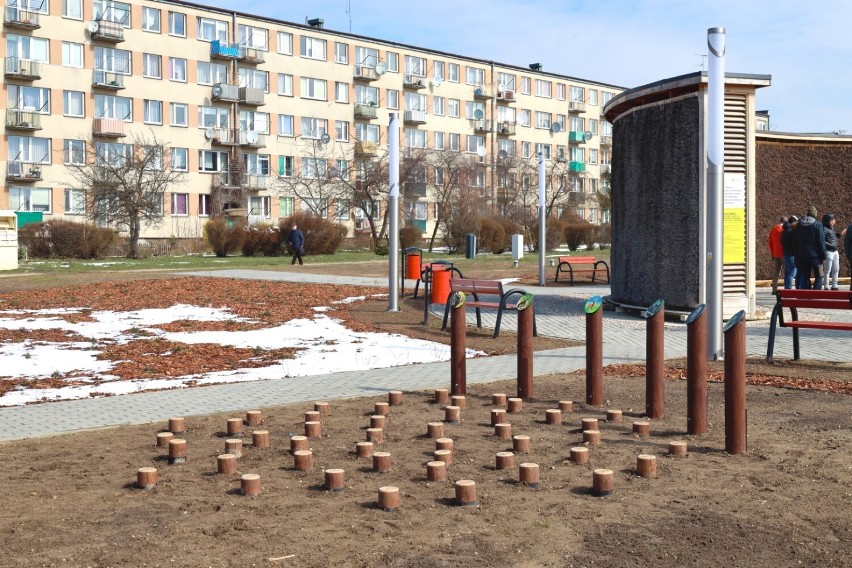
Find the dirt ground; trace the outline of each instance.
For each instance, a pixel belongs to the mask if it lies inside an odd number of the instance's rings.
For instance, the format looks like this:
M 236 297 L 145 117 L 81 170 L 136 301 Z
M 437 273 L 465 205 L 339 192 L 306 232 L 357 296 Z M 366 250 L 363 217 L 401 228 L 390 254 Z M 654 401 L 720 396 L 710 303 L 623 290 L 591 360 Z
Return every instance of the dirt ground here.
M 852 461 L 852 407 L 850 366 L 804 362 L 769 365 L 748 362 L 748 452 L 734 457 L 725 453 L 723 393 L 720 364 L 711 365 L 708 434 L 686 436 L 684 361 L 671 361 L 666 386 L 666 418 L 652 421 L 650 438 L 638 438 L 630 427 L 644 410 L 644 368 L 635 366 L 609 367 L 605 381 L 606 409 L 586 407 L 583 374 L 536 376 L 534 397 L 526 401 L 522 413 L 508 415 L 514 434 L 530 435 L 531 451 L 516 460 L 540 464 L 541 484 L 537 491 L 518 483 L 518 468 L 495 470 L 495 452 L 511 449 L 511 443 L 495 437 L 490 421 L 492 392 L 516 393 L 514 381 L 471 386 L 461 424 L 444 426 L 455 447 L 446 482 L 427 482 L 425 464 L 432 459 L 435 441 L 425 436 L 428 422 L 441 420 L 445 414 L 430 392 L 406 392 L 403 405 L 391 408 L 380 450 L 391 452 L 392 472 L 373 473 L 370 460 L 355 457 L 355 443 L 362 441 L 376 402 L 387 400 L 384 392 L 367 398 L 330 401 L 331 414 L 323 419 L 322 437 L 310 440 L 315 462 L 312 472 L 295 471 L 288 437 L 303 434 L 304 411 L 314 409 L 309 403 L 263 409 L 263 428 L 270 432 L 271 449 L 252 448 L 249 434 L 235 475 L 216 475 L 216 456 L 224 452 L 226 420 L 245 412 L 187 417 L 188 462 L 171 466 L 155 441 L 165 422 L 0 444 L 0 483 L 6 496 L 0 515 L 0 566 L 398 566 L 425 567 L 456 566 L 835 566 L 852 565 Z M 350 307 L 345 317 L 353 325 L 443 337 L 447 333 L 415 326 L 422 304 L 408 306 L 392 319 L 379 299 Z M 289 314 L 254 305 L 282 289 L 244 282 L 233 288 L 223 282 L 201 292 L 230 295 L 233 309 L 272 322 Z M 117 283 L 39 292 L 40 303 L 72 298 L 130 299 L 143 304 L 146 284 Z M 590 464 L 577 466 L 568 459 L 571 446 L 582 445 L 581 418 L 599 417 L 603 444 L 590 448 Z M 595 467 L 614 470 L 614 494 L 599 498 L 589 493 Z M 455 506 L 453 483 L 461 478 L 477 482 L 477 506 Z M 399 511 L 386 513 L 376 506 L 378 488 L 397 485 L 402 496 Z M 344 468 L 347 485 L 342 493 L 329 493 L 322 487 L 325 468 Z M 545 411 L 561 400 L 574 400 L 574 412 L 564 414 L 562 426 L 545 425 Z M 138 467 L 157 467 L 159 483 L 151 492 L 134 487 Z M 263 490 L 257 498 L 240 495 L 240 474 L 259 473 Z M 657 477 L 637 477 L 636 456 L 647 453 L 657 456 Z M 682 459 L 667 456 L 667 445 L 675 439 L 689 442 L 690 454 Z M 158 298 L 171 289 L 176 299 L 185 283 L 158 283 Z M 607 407 L 624 411 L 623 423 L 605 422 Z M 506 331 L 495 350 L 512 349 L 516 337 Z M 327 288 L 302 286 L 305 295 L 328 296 Z M 468 348 L 493 341 L 470 332 Z M 3 298 L 26 301 L 8 289 Z

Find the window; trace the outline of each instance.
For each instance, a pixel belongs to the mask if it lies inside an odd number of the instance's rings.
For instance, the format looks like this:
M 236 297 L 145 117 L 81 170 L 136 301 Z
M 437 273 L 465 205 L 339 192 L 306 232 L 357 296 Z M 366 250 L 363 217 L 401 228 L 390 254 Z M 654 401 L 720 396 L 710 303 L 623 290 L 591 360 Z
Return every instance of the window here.
M 307 36 L 300 36 L 300 52 L 302 57 L 307 58 L 321 60 L 326 60 L 326 41 L 324 40 Z
M 328 208 L 328 199 L 321 199 L 303 198 L 301 201 L 301 211 L 305 212 L 309 212 L 323 218 L 327 218 L 329 213 Z
M 327 101 L 326 88 L 326 80 L 316 79 L 306 77 L 302 77 L 300 81 L 301 86 L 300 93 L 301 98 Z
M 426 112 L 427 110 L 427 97 L 425 94 L 413 93 L 405 93 L 405 110 L 414 110 Z
M 584 87 L 570 86 L 570 100 L 573 102 L 584 102 L 585 98 L 584 93 Z
M 592 119 L 590 118 L 588 122 L 589 130 L 595 136 L 598 132 L 598 120 L 596 119 Z
M 223 43 L 228 43 L 228 22 L 201 17 L 197 19 L 197 39 L 204 41 L 210 41 L 217 40 Z
M 170 103 L 170 124 L 173 126 L 188 127 L 188 106 L 184 103 Z
M 480 148 L 485 149 L 485 137 L 483 136 L 467 135 L 467 146 L 466 151 L 470 153 L 477 153 Z
M 212 209 L 211 200 L 211 196 L 208 194 L 199 194 L 199 200 L 198 215 L 205 217 L 210 215 Z
M 405 130 L 405 143 L 408 148 L 426 148 L 426 131 L 407 128 Z
M 433 99 L 433 114 L 439 116 L 443 116 L 445 113 L 445 101 L 444 97 L 434 96 Z
M 11 209 L 15 211 L 30 212 L 36 212 L 51 213 L 51 190 L 48 188 L 39 188 L 9 187 L 9 204 Z
M 519 109 L 517 112 L 517 123 L 522 126 L 529 127 L 531 123 L 531 111 L 528 109 Z
M 378 143 L 380 134 L 379 125 L 359 123 L 355 123 L 355 136 L 356 140 L 374 142 Z
M 182 13 L 169 11 L 169 34 L 172 35 L 182 37 L 186 37 L 186 15 Z
M 130 51 L 117 49 L 98 47 L 94 48 L 94 69 L 96 70 L 127 75 L 131 75 L 131 55 Z
M 189 195 L 185 193 L 171 193 L 171 214 L 174 216 L 184 216 L 188 215 L 188 203 Z
M 530 95 L 531 83 L 531 79 L 528 77 L 521 77 L 521 93 L 526 95 Z
M 278 53 L 288 55 L 292 55 L 292 47 L 293 43 L 292 38 L 292 34 L 287 32 L 277 32 L 277 49 Z
M 388 68 L 388 72 L 399 72 L 399 57 L 398 53 L 392 52 L 387 52 L 386 57 Z
M 345 142 L 349 142 L 349 121 L 335 121 L 336 136 L 336 140 Z
M 342 103 L 349 103 L 349 84 L 341 82 L 335 82 L 335 101 Z
M 387 107 L 390 109 L 399 109 L 399 90 L 387 89 Z
M 8 58 L 17 58 L 23 60 L 30 60 L 45 63 L 49 63 L 49 39 L 7 34 L 7 66 L 8 64 Z
M 12 109 L 43 114 L 50 114 L 50 90 L 46 88 L 9 84 L 8 87 L 8 107 Z
M 572 116 L 569 120 L 570 131 L 577 132 L 584 132 L 584 119 L 581 117 Z
M 445 173 L 444 168 L 440 167 L 435 167 L 434 172 L 434 181 L 435 185 L 440 186 L 444 185 Z
M 543 80 L 537 79 L 535 80 L 536 87 L 536 96 L 548 98 L 552 98 L 552 82 Z
M 187 60 L 183 58 L 176 58 L 172 57 L 169 59 L 170 73 L 170 79 L 174 81 L 185 82 L 187 81 Z
M 554 123 L 560 125 L 560 130 L 564 132 L 566 125 L 566 118 L 564 114 L 556 114 L 555 117 Z
M 472 67 L 466 67 L 466 83 L 470 85 L 480 86 L 484 84 L 484 79 L 485 73 L 483 69 Z
M 249 213 L 251 216 L 260 217 L 266 219 L 271 218 L 271 198 L 267 196 L 250 196 L 248 201 Z
M 293 156 L 279 156 L 279 164 L 278 175 L 284 177 L 293 177 L 295 165 L 295 160 Z M 289 209 L 286 210 L 291 215 L 293 211 L 292 198 L 284 198 L 291 200 Z M 284 214 L 285 209 L 281 209 L 281 213 Z
M 102 164 L 106 162 L 120 162 L 132 156 L 133 150 L 133 146 L 129 144 L 113 143 L 104 143 L 98 142 L 95 146 L 95 159 L 97 164 Z
M 85 117 L 84 94 L 85 93 L 76 91 L 67 91 L 63 91 L 63 115 L 71 117 Z
M 143 77 L 161 79 L 161 56 L 155 54 L 143 53 Z
M 245 68 L 238 68 L 239 83 L 241 87 L 248 87 L 262 90 L 266 93 L 269 93 L 268 76 L 268 72 L 260 70 Z
M 130 98 L 107 95 L 102 95 L 96 94 L 94 98 L 95 105 L 94 114 L 95 118 L 115 118 L 124 120 L 126 122 L 132 122 L 132 101 Z
M 595 89 L 589 89 L 588 94 L 588 98 L 586 102 L 590 105 L 597 106 L 598 104 L 598 91 Z
M 278 115 L 278 135 L 283 136 L 291 137 L 295 136 L 294 127 L 294 117 L 291 115 Z
M 589 159 L 588 163 L 591 164 L 597 164 L 598 160 L 598 150 L 596 149 L 589 149 Z
M 508 157 L 513 157 L 516 155 L 515 146 L 515 141 L 506 139 L 498 139 L 498 151 L 505 151 Z
M 406 55 L 404 58 L 404 74 L 413 75 L 419 77 L 426 77 L 427 69 L 427 63 L 425 58 Z
M 551 159 L 551 145 L 542 143 L 536 143 L 535 148 L 535 153 L 536 157 L 541 153 L 546 161 Z
M 161 29 L 160 19 L 161 13 L 159 9 L 157 9 L 146 7 L 142 7 L 142 30 L 150 32 L 160 33 Z
M 448 81 L 458 83 L 459 81 L 459 65 L 454 63 L 448 63 Z
M 601 102 L 601 106 L 605 106 L 614 96 L 614 93 L 606 92 L 601 91 L 601 95 L 602 97 Z
M 262 28 L 239 24 L 238 29 L 239 44 L 247 48 L 249 48 L 264 51 L 268 51 L 268 30 Z
M 83 48 L 83 44 L 63 41 L 62 44 L 62 65 L 67 67 L 82 68 L 84 64 Z
M 570 151 L 570 157 L 571 161 L 578 162 L 585 162 L 585 149 L 581 147 L 572 147 Z
M 443 150 L 445 146 L 445 137 L 444 133 L 440 132 L 434 132 L 434 148 L 437 150 Z
M 476 119 L 476 115 L 477 111 L 481 111 L 481 116 L 484 117 L 485 115 L 485 104 L 482 102 L 477 102 L 467 101 L 466 104 L 466 118 L 471 120 Z
M 322 137 L 322 135 L 327 133 L 327 120 L 325 119 L 309 117 L 301 117 L 301 134 L 303 138 L 318 139 Z
M 557 99 L 560 100 L 565 100 L 566 96 L 566 85 L 562 83 L 558 83 L 557 86 Z
M 433 61 L 433 74 L 434 78 L 443 80 L 445 73 L 445 66 L 444 62 L 440 61 Z
M 85 165 L 85 140 L 65 139 L 63 145 L 63 163 L 71 165 Z
M 372 106 L 378 106 L 379 94 L 378 88 L 361 85 L 355 85 L 355 104 L 364 104 Z
M 203 85 L 213 85 L 219 83 L 227 83 L 229 75 L 229 66 L 222 64 L 209 62 L 197 61 L 197 83 Z
M 173 171 L 188 171 L 188 148 L 171 147 L 170 168 Z
M 460 133 L 448 133 L 449 141 L 449 149 L 452 151 L 460 151 Z
M 112 0 L 93 0 L 94 19 L 118 23 L 127 28 L 131 28 L 131 10 L 129 4 Z
M 502 91 L 514 91 L 516 82 L 516 75 L 512 74 L 500 72 L 498 74 L 498 89 Z
M 355 209 L 355 219 L 364 219 L 368 215 L 374 219 L 379 219 L 381 211 L 380 204 L 367 200 L 361 200 L 357 202 L 357 206 Z
M 294 212 L 294 197 L 279 197 L 279 216 L 284 217 L 291 216 Z
M 66 215 L 84 215 L 86 212 L 86 192 L 81 189 L 66 188 L 64 192 L 64 211 Z
M 255 111 L 240 111 L 240 128 L 245 131 L 251 130 L 263 134 L 269 134 L 269 114 Z
M 263 176 L 269 176 L 270 172 L 270 156 L 261 154 L 244 154 L 243 159 L 246 173 L 250 175 Z
M 343 199 L 336 199 L 334 203 L 335 215 L 335 220 L 349 220 L 350 216 L 350 209 L 349 200 Z
M 199 172 L 214 172 L 227 171 L 228 162 L 229 156 L 228 152 L 221 152 L 206 150 L 199 150 Z
M 216 107 L 204 106 L 199 106 L 198 111 L 198 124 L 199 128 L 228 128 L 230 125 L 230 114 L 229 109 Z
M 66 18 L 81 20 L 83 19 L 83 15 L 82 0 L 62 0 L 62 16 Z
M 293 96 L 293 75 L 278 73 L 278 94 L 286 96 Z
M 378 49 L 370 48 L 359 46 L 355 46 L 355 65 L 360 67 L 361 66 L 371 68 L 375 68 L 379 60 Z
M 348 44 L 339 42 L 335 42 L 335 62 L 342 64 L 348 64 Z
M 527 159 L 531 157 L 531 144 L 530 142 L 522 141 L 521 144 L 521 152 L 522 158 L 527 158 Z
M 551 114 L 546 112 L 536 111 L 536 128 L 549 129 L 551 126 Z
M 503 106 L 497 106 L 497 118 L 498 122 L 504 122 L 515 123 L 516 119 L 516 112 L 514 108 Z
M 327 160 L 320 158 L 313 158 L 303 157 L 301 160 L 302 172 L 302 176 L 306 178 L 313 179 L 326 176 L 327 170 Z M 319 209 L 313 209 L 316 211 Z
M 456 118 L 460 116 L 460 102 L 458 99 L 454 99 L 450 98 L 452 99 L 448 99 L 448 116 Z

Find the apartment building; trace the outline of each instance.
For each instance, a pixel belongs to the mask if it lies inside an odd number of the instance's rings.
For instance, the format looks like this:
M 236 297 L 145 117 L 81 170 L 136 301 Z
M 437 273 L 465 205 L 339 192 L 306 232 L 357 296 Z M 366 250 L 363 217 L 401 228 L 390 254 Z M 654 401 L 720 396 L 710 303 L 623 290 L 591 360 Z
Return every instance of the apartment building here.
M 331 172 L 358 172 L 351 165 L 386 158 L 390 112 L 400 114 L 402 149 L 465 154 L 481 167 L 469 181 L 496 212 L 497 194 L 538 183 L 534 172 L 537 153 L 542 152 L 550 165 L 549 191 L 565 193 L 559 207 L 571 207 L 593 224 L 603 221 L 595 196 L 611 158 L 611 127 L 602 116 L 603 105 L 623 88 L 546 72 L 538 65 L 516 66 L 324 29 L 320 19 L 298 24 L 181 1 L 133 0 L 7 0 L 4 17 L 5 128 L 1 153 L 5 173 L 0 209 L 42 212 L 45 218 L 86 219 L 86 188 L 76 187 L 67 165 L 94 159 L 87 150 L 90 141 L 99 155 L 117 158 L 131 151 L 133 141 L 153 137 L 165 145 L 164 167 L 185 172 L 184 181 L 163 197 L 164 224 L 142 230 L 145 238 L 196 237 L 211 214 L 246 215 L 251 223 L 274 222 L 299 210 L 312 210 L 349 226 L 352 232 L 363 230 L 364 209 L 346 198 L 320 203 L 288 189 L 287 178 L 315 179 Z M 441 183 L 440 172 L 430 172 L 403 195 L 406 220 L 431 233 L 435 218 L 434 184 Z M 497 168 L 508 160 L 527 167 Z

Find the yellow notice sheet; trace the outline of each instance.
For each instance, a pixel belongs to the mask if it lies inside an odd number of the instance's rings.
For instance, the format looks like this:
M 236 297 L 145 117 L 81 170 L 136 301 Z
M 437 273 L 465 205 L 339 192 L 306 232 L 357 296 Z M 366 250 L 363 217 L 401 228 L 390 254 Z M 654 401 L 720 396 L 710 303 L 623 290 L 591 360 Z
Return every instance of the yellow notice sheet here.
M 746 210 L 745 175 L 741 173 L 724 174 L 724 213 L 723 236 L 723 264 L 745 264 L 746 234 Z

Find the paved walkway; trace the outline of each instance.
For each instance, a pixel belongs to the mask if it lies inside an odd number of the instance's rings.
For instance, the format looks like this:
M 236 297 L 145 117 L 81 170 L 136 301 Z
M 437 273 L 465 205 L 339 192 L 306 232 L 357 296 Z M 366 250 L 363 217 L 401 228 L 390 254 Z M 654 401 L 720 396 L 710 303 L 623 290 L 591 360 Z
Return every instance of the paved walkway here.
M 372 370 L 368 372 L 342 372 L 325 375 L 228 384 L 91 399 L 58 402 L 0 409 L 0 441 L 45 436 L 84 430 L 164 421 L 173 415 L 188 416 L 275 406 L 291 403 L 381 394 L 391 390 L 419 390 L 447 386 L 449 379 L 449 362 Z M 609 293 L 608 286 L 587 286 L 573 287 L 523 286 L 535 295 L 538 331 L 541 335 L 585 341 L 585 318 L 582 309 L 586 299 L 592 295 Z M 645 322 L 634 315 L 606 312 L 604 318 L 604 364 L 631 362 L 645 363 Z M 187 274 L 198 276 L 277 280 L 310 283 L 342 283 L 386 287 L 388 279 L 339 277 L 291 272 L 224 270 Z M 802 356 L 830 361 L 852 362 L 852 338 L 828 331 L 809 330 L 801 336 Z M 517 360 L 516 355 L 505 355 L 467 360 L 467 382 L 480 383 L 516 378 Z M 533 357 L 536 376 L 585 369 L 585 346 L 536 352 Z M 686 355 L 686 327 L 680 323 L 666 322 L 665 357 L 681 357 Z M 746 353 L 759 356 L 765 355 L 769 322 L 748 322 Z M 776 343 L 776 358 L 792 358 L 792 339 L 788 330 L 781 330 Z M 758 295 L 759 304 L 770 307 L 775 299 L 766 291 Z M 502 325 L 505 330 L 516 330 L 515 316 L 507 315 Z M 483 324 L 493 327 L 494 317 L 483 313 Z M 826 316 L 852 318 L 852 314 L 839 314 L 826 312 Z

